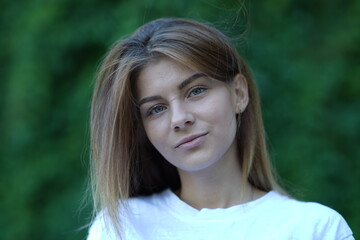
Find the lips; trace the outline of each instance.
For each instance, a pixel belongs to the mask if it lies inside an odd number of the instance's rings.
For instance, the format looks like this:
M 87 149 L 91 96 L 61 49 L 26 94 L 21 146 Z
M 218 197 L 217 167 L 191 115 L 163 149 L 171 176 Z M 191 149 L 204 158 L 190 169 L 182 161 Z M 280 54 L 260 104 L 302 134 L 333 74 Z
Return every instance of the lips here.
M 204 142 L 206 137 L 208 133 L 200 133 L 202 134 L 197 134 L 189 136 L 190 137 L 183 138 L 180 142 L 176 144 L 175 148 L 190 149 L 196 147 L 200 145 Z

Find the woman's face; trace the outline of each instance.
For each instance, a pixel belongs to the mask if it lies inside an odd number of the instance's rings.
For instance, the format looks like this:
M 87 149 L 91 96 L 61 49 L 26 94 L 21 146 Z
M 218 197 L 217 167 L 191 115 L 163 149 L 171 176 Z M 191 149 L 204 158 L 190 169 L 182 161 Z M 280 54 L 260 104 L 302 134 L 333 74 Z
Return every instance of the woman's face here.
M 236 158 L 235 136 L 237 127 L 236 114 L 245 109 L 248 99 L 246 82 L 243 76 L 238 74 L 230 84 L 209 78 L 203 73 L 191 70 L 169 58 L 163 58 L 158 61 L 149 65 L 141 71 L 137 83 L 138 102 L 143 123 L 146 133 L 151 143 L 164 157 L 168 161 L 180 170 L 187 171 L 197 171 L 202 170 L 222 159 L 231 158 Z

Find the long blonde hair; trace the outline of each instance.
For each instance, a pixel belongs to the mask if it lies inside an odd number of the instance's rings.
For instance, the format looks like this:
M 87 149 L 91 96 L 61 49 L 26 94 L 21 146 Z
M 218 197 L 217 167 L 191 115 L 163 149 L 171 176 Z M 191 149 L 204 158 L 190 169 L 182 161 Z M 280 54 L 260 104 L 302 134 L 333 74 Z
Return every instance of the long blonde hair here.
M 100 68 L 93 96 L 91 112 L 91 131 L 92 187 L 94 199 L 94 210 L 105 209 L 110 220 L 118 232 L 120 228 L 120 220 L 117 213 L 120 201 L 131 197 L 159 192 L 167 188 L 176 189 L 180 188 L 180 181 L 176 168 L 168 163 L 163 157 L 151 144 L 147 138 L 140 118 L 135 96 L 135 82 L 141 70 L 149 63 L 165 56 L 170 58 L 192 69 L 200 71 L 217 80 L 227 82 L 231 81 L 236 74 L 240 73 L 244 75 L 247 81 L 249 96 L 249 103 L 246 109 L 238 118 L 239 125 L 236 137 L 242 173 L 242 177 L 257 189 L 268 191 L 279 188 L 274 178 L 265 142 L 265 138 L 258 93 L 251 71 L 227 38 L 219 31 L 209 25 L 190 20 L 169 18 L 155 20 L 141 27 L 129 37 L 116 43 L 105 58 Z

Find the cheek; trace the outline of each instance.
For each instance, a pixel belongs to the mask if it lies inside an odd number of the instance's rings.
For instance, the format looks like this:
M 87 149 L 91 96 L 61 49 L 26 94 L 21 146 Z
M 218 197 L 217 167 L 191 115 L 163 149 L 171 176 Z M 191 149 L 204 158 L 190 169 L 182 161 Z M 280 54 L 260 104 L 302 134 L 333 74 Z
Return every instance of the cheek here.
M 166 125 L 164 122 L 158 121 L 150 121 L 152 122 L 144 123 L 144 125 L 145 133 L 150 141 L 154 146 L 156 148 L 159 150 L 159 147 L 161 147 L 161 143 L 167 140 L 165 139 L 166 133 L 165 134 L 166 129 Z
M 225 124 L 226 126 L 231 125 L 233 121 L 236 121 L 236 114 L 235 109 L 232 103 L 228 98 L 229 97 L 225 96 L 223 98 L 219 98 L 208 102 L 208 103 L 204 104 L 199 108 L 201 112 L 201 115 L 205 117 L 209 123 Z
M 144 126 L 145 132 L 150 141 L 150 142 L 154 142 L 152 141 L 158 137 L 156 135 L 157 131 L 157 130 L 152 127 L 151 128 L 151 124 L 144 124 Z

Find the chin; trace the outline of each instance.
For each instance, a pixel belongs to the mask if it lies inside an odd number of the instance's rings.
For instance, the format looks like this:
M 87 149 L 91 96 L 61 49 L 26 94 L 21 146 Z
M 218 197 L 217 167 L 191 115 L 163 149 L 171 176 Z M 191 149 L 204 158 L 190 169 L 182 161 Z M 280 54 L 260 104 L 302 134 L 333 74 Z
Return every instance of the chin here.
M 205 158 L 203 157 L 199 158 L 201 157 L 197 158 L 187 158 L 185 162 L 181 162 L 180 164 L 173 164 L 179 171 L 190 172 L 195 172 L 202 171 L 207 169 L 213 165 L 218 161 L 214 159 Z

